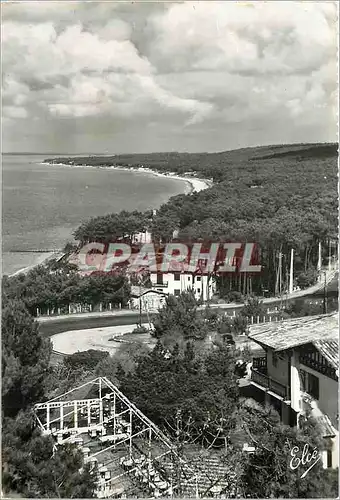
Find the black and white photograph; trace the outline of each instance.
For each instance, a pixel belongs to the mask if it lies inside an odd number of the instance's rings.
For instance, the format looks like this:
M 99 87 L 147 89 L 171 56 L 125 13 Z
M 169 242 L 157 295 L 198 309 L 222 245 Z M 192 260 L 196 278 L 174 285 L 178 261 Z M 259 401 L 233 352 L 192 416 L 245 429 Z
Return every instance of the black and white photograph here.
M 226 499 L 338 498 L 339 442 L 338 172 L 339 10 L 338 1 L 171 1 L 3 0 L 1 4 L 2 93 L 1 100 L 1 177 L 2 181 L 1 406 L 1 498 Z

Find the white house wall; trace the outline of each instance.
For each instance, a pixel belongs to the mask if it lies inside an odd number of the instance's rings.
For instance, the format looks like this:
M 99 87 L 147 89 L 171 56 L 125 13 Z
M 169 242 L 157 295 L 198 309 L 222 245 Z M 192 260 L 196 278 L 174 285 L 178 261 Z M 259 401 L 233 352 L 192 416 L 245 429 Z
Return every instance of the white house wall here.
M 303 390 L 300 377 L 295 376 L 297 370 L 301 369 L 319 378 L 319 397 L 318 406 L 323 413 L 329 416 L 333 425 L 337 426 L 337 422 L 336 418 L 338 413 L 338 382 L 299 362 L 299 356 L 297 352 L 293 352 L 296 359 L 295 367 L 291 368 L 291 399 L 294 399 L 293 407 L 297 412 L 302 406 L 295 403 L 302 397 L 297 395 L 304 391 Z M 289 369 L 288 356 L 285 352 L 280 355 L 284 355 L 284 359 L 277 358 L 277 366 L 275 367 L 272 362 L 273 356 L 273 351 L 268 348 L 267 357 L 267 364 L 268 376 L 281 383 L 287 386 L 289 385 Z
M 307 372 L 319 378 L 319 394 L 318 407 L 322 413 L 327 415 L 330 419 L 333 426 L 335 426 L 336 429 L 338 425 L 337 421 L 338 409 L 338 382 L 322 374 L 303 364 L 300 364 L 300 368 Z
M 301 381 L 299 371 L 300 364 L 299 363 L 299 352 L 293 351 L 291 358 L 291 363 L 290 368 L 291 372 L 290 379 L 290 384 L 291 388 L 290 392 L 291 408 L 298 413 L 301 407 Z
M 215 281 L 207 276 L 194 276 L 190 274 L 180 274 L 180 280 L 175 280 L 175 275 L 172 273 L 163 274 L 163 284 L 157 284 L 157 274 L 153 272 L 150 276 L 153 288 L 167 294 L 174 295 L 177 293 L 182 293 L 192 288 L 194 292 L 196 299 L 200 299 L 202 297 L 204 301 L 208 300 L 208 285 L 209 287 L 209 298 L 211 298 L 216 289 Z
M 338 382 L 299 362 L 299 353 L 295 350 L 291 360 L 291 365 L 289 365 L 289 359 L 287 353 L 279 353 L 284 359 L 277 358 L 277 366 L 273 366 L 273 351 L 268 348 L 267 353 L 267 375 L 276 381 L 288 387 L 290 382 L 291 386 L 290 399 L 290 407 L 298 413 L 303 409 L 302 399 L 303 389 L 300 373 L 300 369 L 315 376 L 319 379 L 319 400 L 314 400 L 313 405 L 318 411 L 320 415 L 327 415 L 335 429 L 338 430 L 338 423 L 337 419 L 338 411 Z M 331 439 L 332 443 L 332 468 L 337 467 L 339 463 L 338 451 L 339 439 L 339 435 L 337 431 L 335 438 Z M 282 418 L 285 424 L 289 422 L 289 412 L 284 405 L 282 412 Z M 325 452 L 323 458 L 324 466 L 327 467 L 327 453 Z M 290 379 L 289 376 L 289 366 L 291 370 Z

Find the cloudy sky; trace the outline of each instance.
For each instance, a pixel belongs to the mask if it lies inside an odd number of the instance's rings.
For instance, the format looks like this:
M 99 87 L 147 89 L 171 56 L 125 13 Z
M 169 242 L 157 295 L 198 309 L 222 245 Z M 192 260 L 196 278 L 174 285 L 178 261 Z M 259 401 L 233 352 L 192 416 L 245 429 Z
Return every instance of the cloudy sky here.
M 337 4 L 328 1 L 308 2 L 174 2 L 169 3 L 40 1 L 7 2 L 2 6 L 3 132 L 3 151 L 91 153 L 108 153 L 170 151 L 217 151 L 255 145 L 297 142 L 336 141 L 337 47 Z

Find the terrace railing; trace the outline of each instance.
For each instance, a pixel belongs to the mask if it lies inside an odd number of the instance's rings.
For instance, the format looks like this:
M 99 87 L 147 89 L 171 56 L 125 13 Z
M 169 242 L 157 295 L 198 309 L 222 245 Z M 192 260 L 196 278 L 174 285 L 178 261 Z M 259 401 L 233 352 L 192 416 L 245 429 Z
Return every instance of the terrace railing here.
M 253 358 L 253 368 L 261 372 L 261 373 L 265 373 L 267 370 L 267 360 L 265 356 L 261 357 L 257 357 Z
M 253 367 L 251 375 L 251 380 L 256 383 L 265 388 L 273 392 L 279 396 L 285 399 L 285 400 L 289 398 L 289 388 L 268 376 L 262 373 Z

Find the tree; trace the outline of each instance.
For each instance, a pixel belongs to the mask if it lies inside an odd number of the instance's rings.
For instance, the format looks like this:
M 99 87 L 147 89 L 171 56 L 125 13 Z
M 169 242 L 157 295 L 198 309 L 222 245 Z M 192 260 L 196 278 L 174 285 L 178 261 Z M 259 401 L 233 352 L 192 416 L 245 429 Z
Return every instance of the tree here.
M 240 311 L 239 314 L 244 317 L 249 318 L 253 317 L 255 318 L 258 316 L 263 316 L 265 313 L 265 308 L 262 301 L 261 302 L 258 298 L 254 297 L 255 298 L 249 298 L 244 306 Z
M 135 371 L 124 376 L 121 381 L 121 390 L 152 420 L 175 438 L 179 440 L 179 431 L 183 443 L 200 442 L 208 446 L 225 446 L 235 422 L 233 414 L 238 396 L 238 389 L 235 372 L 235 359 L 233 351 L 222 347 L 213 349 L 206 354 L 198 353 L 190 341 L 182 353 L 177 344 L 170 350 L 166 350 L 159 341 L 151 353 L 141 358 L 137 364 Z
M 183 292 L 179 297 L 171 296 L 167 297 L 165 305 L 160 310 L 153 320 L 154 328 L 153 334 L 157 339 L 172 335 L 177 340 L 182 339 L 186 340 L 193 339 L 203 339 L 208 331 L 208 327 L 203 318 L 197 313 L 197 303 L 193 294 L 190 290 L 189 292 Z
M 139 343 L 135 343 L 131 344 L 128 343 L 124 344 L 120 344 L 114 354 L 114 355 L 106 357 L 99 362 L 96 368 L 95 372 L 97 376 L 107 377 L 110 381 L 119 386 L 120 384 L 120 378 L 127 373 L 131 373 L 135 371 L 138 361 L 140 361 L 142 357 L 150 353 L 150 349 L 145 344 Z
M 289 304 L 285 308 L 285 313 L 290 317 L 298 317 L 318 315 L 323 313 L 323 304 L 321 301 L 318 303 L 313 302 L 309 303 L 304 300 L 298 300 L 287 303 Z
M 41 337 L 38 325 L 30 316 L 22 303 L 10 301 L 6 301 L 2 313 L 2 396 L 3 408 L 5 416 L 15 416 L 20 409 L 26 408 L 43 396 L 46 380 L 50 373 L 49 362 L 51 351 L 51 341 Z
M 317 282 L 318 274 L 317 270 L 312 268 L 308 268 L 305 272 L 300 273 L 297 278 L 296 281 L 299 287 L 303 289 L 313 285 Z
M 30 316 L 23 303 L 5 300 L 2 316 L 2 388 L 3 418 L 2 439 L 3 463 L 3 487 L 6 492 L 15 491 L 26 497 L 66 497 L 89 498 L 93 496 L 95 484 L 95 477 L 84 464 L 81 452 L 73 448 L 59 448 L 55 454 L 53 448 L 54 444 L 51 437 L 44 437 L 36 427 L 35 417 L 30 409 L 32 405 L 44 398 L 45 390 L 51 382 L 49 364 L 51 349 L 51 342 L 41 337 L 37 322 Z
M 133 236 L 134 234 L 145 231 L 150 223 L 150 212 L 137 212 L 139 211 L 128 212 L 124 210 L 116 214 L 110 214 L 103 216 L 95 217 L 83 223 L 74 233 L 74 237 L 82 244 L 95 241 L 96 242 L 110 243 L 115 241 L 124 239 L 124 240 L 132 244 Z
M 220 317 L 219 321 L 217 323 L 217 331 L 223 339 L 230 341 L 233 337 L 233 336 L 242 334 L 246 332 L 248 327 L 247 318 L 238 314 L 234 317 L 231 318 L 226 315 Z M 235 343 L 234 341 L 231 343 Z
M 243 495 L 258 498 L 295 498 L 328 497 L 332 487 L 328 482 L 329 474 L 325 472 L 320 461 L 313 467 L 313 471 L 305 478 L 301 478 L 302 474 L 307 470 L 310 464 L 302 465 L 297 469 L 293 470 L 290 465 L 292 449 L 297 446 L 301 455 L 303 447 L 307 444 L 313 450 L 315 446 L 320 453 L 324 448 L 321 431 L 316 421 L 309 415 L 301 422 L 298 430 L 282 424 L 276 411 L 269 407 L 263 408 L 245 403 L 241 406 L 238 415 L 239 425 L 247 437 L 248 444 L 256 449 L 253 453 L 243 457 L 243 471 L 241 479 Z
M 39 430 L 35 428 L 33 414 L 28 412 L 20 412 L 15 419 L 5 419 L 2 436 L 3 466 L 3 487 L 5 492 L 15 491 L 24 496 L 30 498 L 90 498 L 94 497 L 96 478 L 95 471 L 90 471 L 89 466 L 84 466 L 82 453 L 73 445 L 62 446 L 54 450 L 54 443 L 52 438 L 42 436 Z

